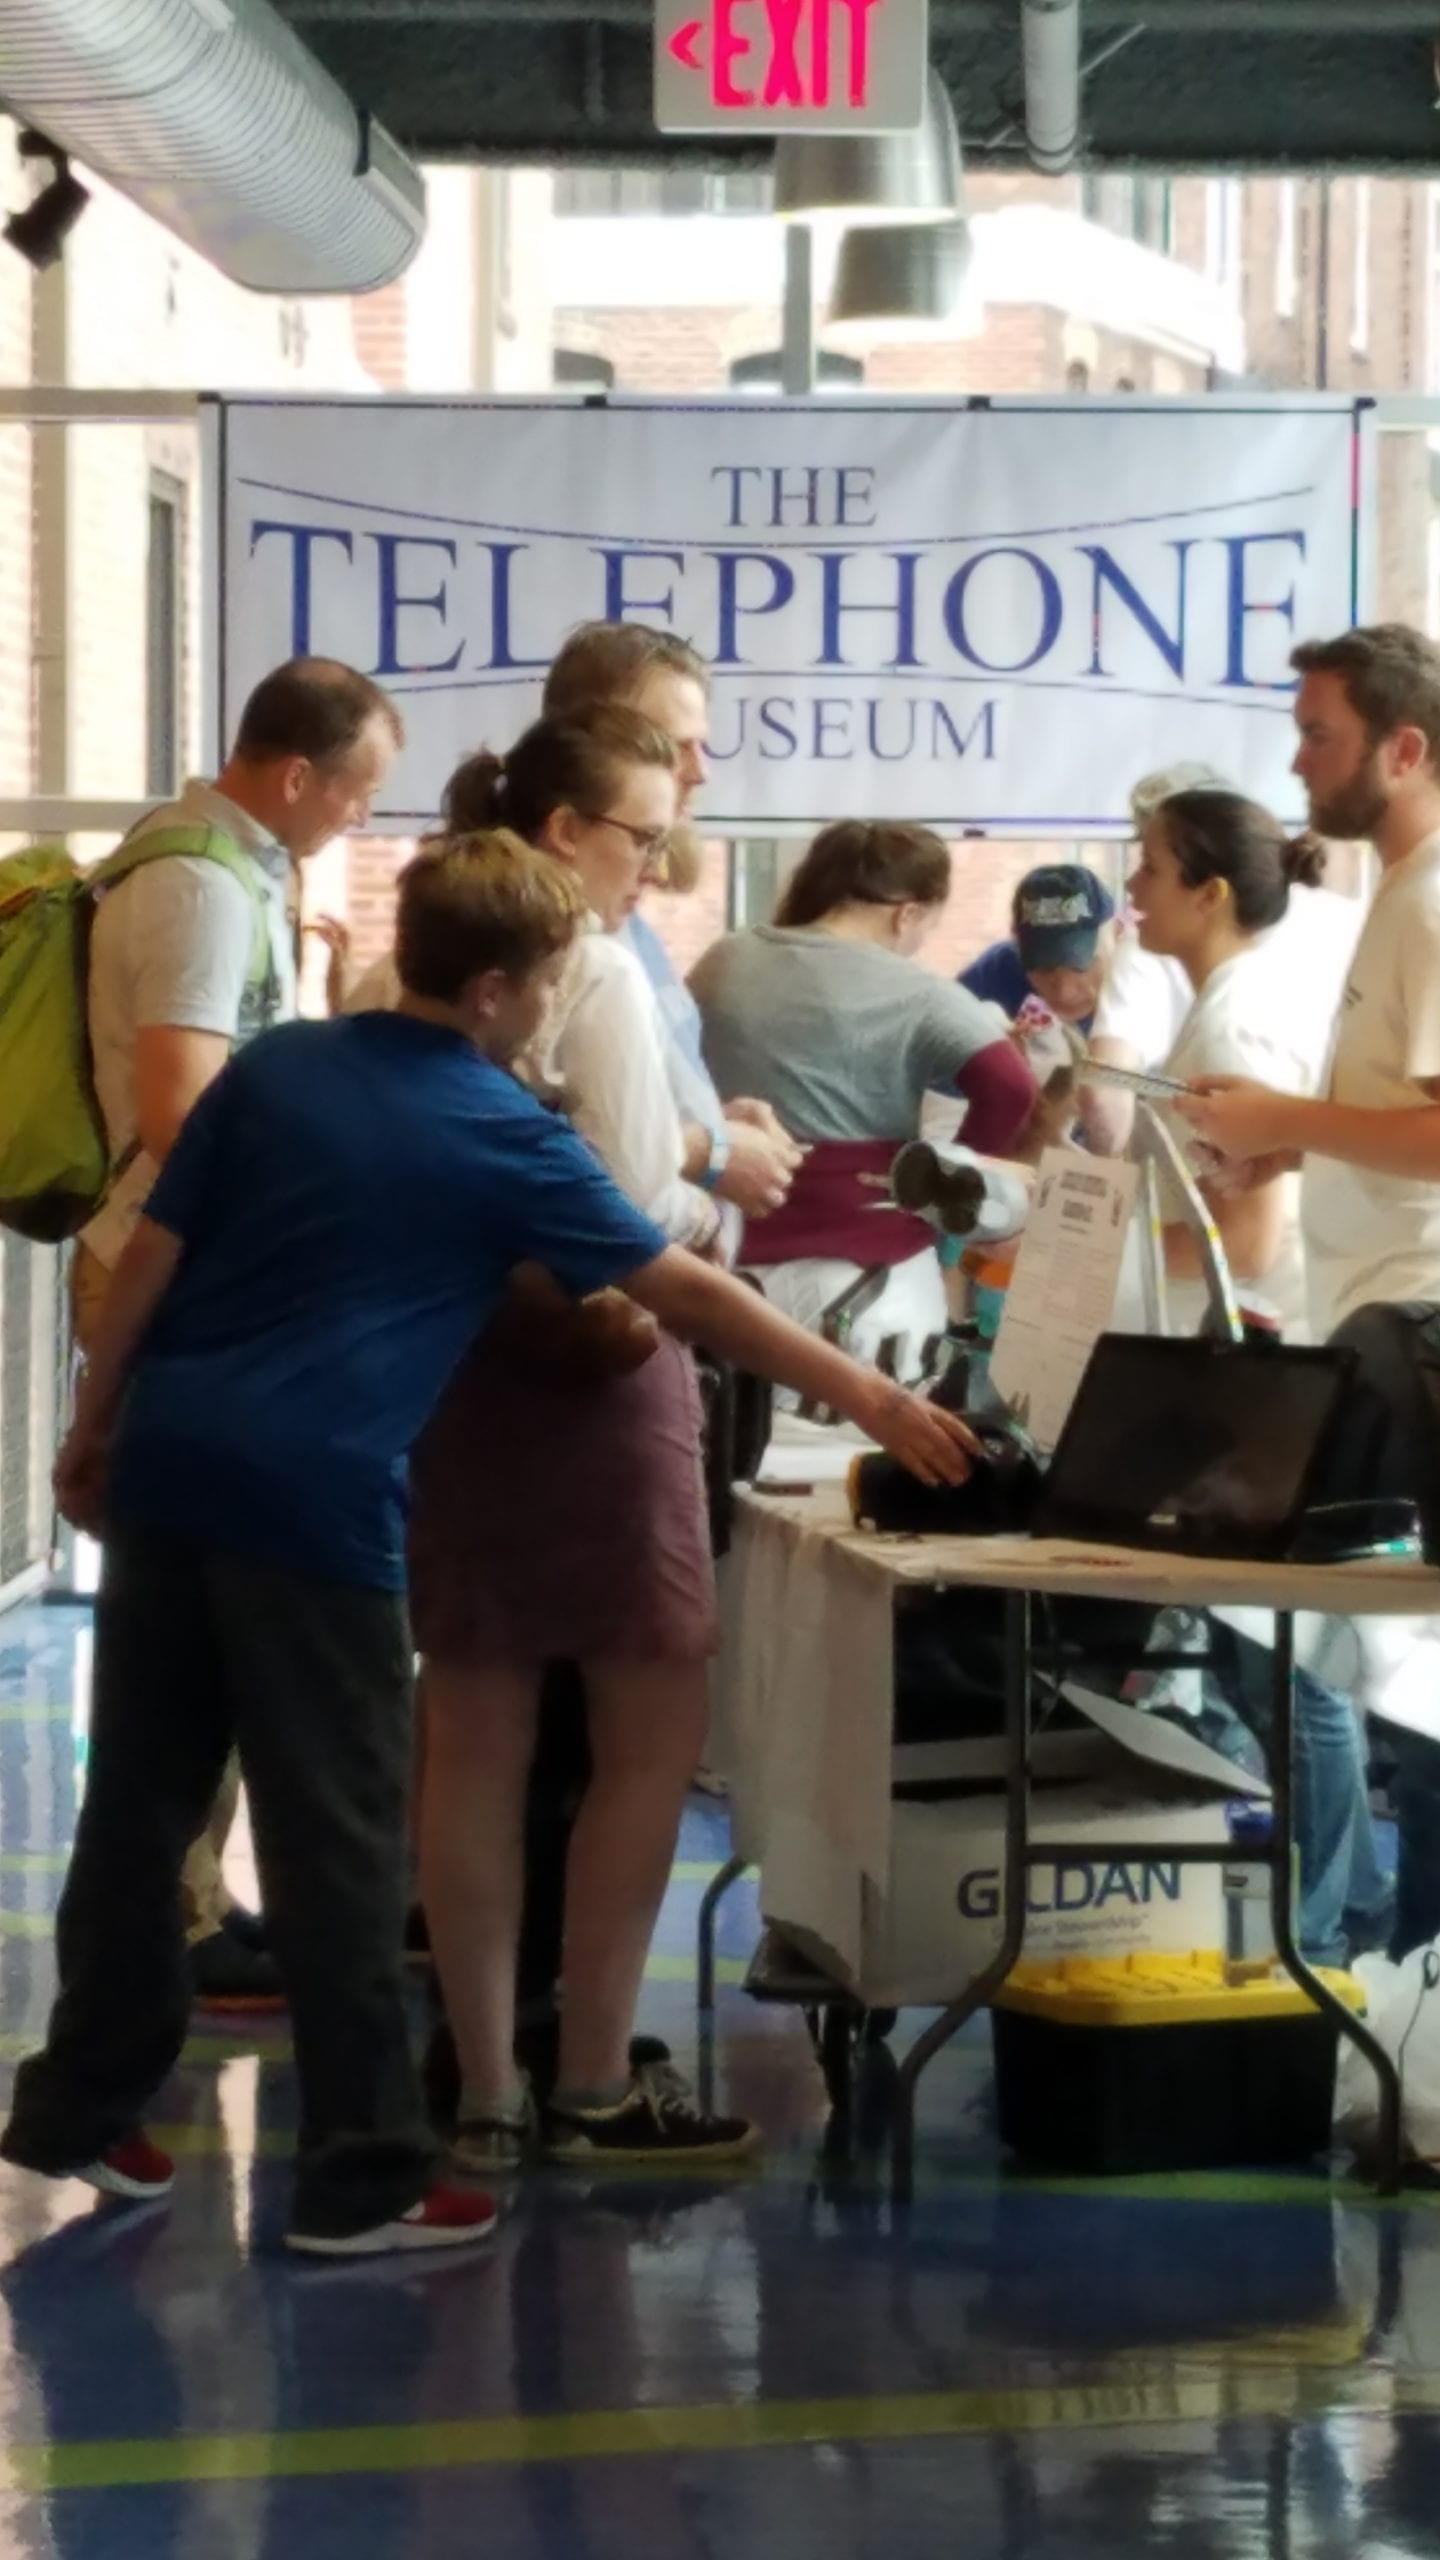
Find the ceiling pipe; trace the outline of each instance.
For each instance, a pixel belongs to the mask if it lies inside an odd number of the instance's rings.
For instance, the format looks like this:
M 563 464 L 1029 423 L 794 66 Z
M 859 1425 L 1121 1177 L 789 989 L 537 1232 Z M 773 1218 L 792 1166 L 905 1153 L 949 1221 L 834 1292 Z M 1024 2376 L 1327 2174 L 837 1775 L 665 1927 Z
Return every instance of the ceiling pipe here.
M 1072 167 L 1078 149 L 1080 92 L 1080 29 L 1079 0 L 1022 0 L 1022 44 L 1023 48 L 1026 146 L 1032 164 L 1045 174 L 1062 175 Z
M 425 234 L 425 191 L 420 171 L 380 125 L 357 107 L 267 0 L 0 0 L 0 102 L 24 124 L 107 180 L 235 281 L 254 290 L 289 294 L 360 293 L 390 282 L 405 270 Z

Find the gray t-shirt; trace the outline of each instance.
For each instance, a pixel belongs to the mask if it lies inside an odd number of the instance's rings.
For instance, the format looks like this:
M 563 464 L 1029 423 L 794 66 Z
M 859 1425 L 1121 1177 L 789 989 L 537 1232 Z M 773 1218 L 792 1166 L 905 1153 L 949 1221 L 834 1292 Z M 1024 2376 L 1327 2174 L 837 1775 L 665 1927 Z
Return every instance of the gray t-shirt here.
M 140 1029 L 166 1027 L 219 1033 L 236 1044 L 296 1011 L 296 978 L 288 911 L 289 855 L 256 822 L 210 784 L 190 780 L 178 801 L 148 813 L 127 841 L 163 826 L 202 824 L 220 829 L 251 856 L 270 940 L 270 966 L 264 988 L 250 985 L 256 902 L 231 871 L 202 857 L 157 859 L 99 895 L 90 951 L 89 1018 L 95 1082 L 113 1160 L 135 1141 L 135 1047 Z M 122 1172 L 82 1240 L 103 1264 L 113 1268 L 138 1218 L 158 1168 L 143 1151 Z
M 895 952 L 821 931 L 765 925 L 725 937 L 704 953 L 688 980 L 701 1012 L 706 1060 L 722 1098 L 749 1095 L 769 1102 L 791 1133 L 804 1140 L 900 1139 L 916 1132 L 927 1089 L 951 1083 L 969 1060 L 1002 1037 L 991 1014 L 967 990 Z

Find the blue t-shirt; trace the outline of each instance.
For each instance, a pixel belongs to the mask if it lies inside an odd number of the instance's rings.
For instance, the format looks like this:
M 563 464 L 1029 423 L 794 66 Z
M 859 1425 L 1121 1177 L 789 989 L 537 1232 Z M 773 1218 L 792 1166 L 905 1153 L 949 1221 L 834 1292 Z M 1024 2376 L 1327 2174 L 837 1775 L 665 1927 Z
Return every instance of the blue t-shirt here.
M 703 1056 L 701 1015 L 698 1006 L 677 970 L 661 937 L 646 920 L 636 912 L 621 927 L 621 936 L 638 957 L 655 994 L 668 1045 L 667 1066 L 673 1096 L 682 1118 L 707 1130 L 713 1139 L 727 1132 L 723 1106 Z
M 402 1588 L 408 1453 L 463 1353 L 488 1322 L 512 1266 L 533 1259 L 578 1297 L 637 1270 L 665 1249 L 666 1237 L 626 1201 L 587 1144 L 460 1035 L 398 1014 L 369 1013 L 265 1033 L 235 1056 L 193 1110 L 149 1197 L 145 1215 L 184 1240 L 183 1259 L 139 1357 L 117 1431 L 108 1493 L 115 1518 L 364 1587 Z
M 960 974 L 959 983 L 980 1000 L 999 1005 L 1012 1021 L 1033 992 L 1014 943 L 1007 940 L 990 946 Z

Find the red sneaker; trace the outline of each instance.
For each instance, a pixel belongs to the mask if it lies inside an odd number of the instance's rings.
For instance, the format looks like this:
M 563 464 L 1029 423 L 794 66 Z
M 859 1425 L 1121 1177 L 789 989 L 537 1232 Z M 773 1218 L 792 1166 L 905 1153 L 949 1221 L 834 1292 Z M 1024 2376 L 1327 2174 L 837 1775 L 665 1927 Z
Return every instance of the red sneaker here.
M 336 2236 L 293 2230 L 286 2234 L 286 2246 L 294 2251 L 330 2257 L 368 2256 L 389 2252 L 451 2249 L 489 2240 L 500 2217 L 496 2202 L 489 2195 L 448 2185 L 435 2185 L 423 2199 L 403 2215 L 360 2232 Z
M 92 2163 L 73 2174 L 100 2193 L 142 2202 L 165 2197 L 174 2183 L 174 2161 L 141 2132 L 114 2145 Z

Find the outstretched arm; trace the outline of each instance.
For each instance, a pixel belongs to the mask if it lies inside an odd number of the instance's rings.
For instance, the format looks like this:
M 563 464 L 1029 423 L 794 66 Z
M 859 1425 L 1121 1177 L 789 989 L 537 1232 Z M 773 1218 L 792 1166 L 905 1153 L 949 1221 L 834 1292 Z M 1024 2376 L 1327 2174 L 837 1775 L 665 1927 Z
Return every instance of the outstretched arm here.
M 671 1248 L 618 1283 L 623 1290 L 679 1336 L 699 1340 L 748 1369 L 836 1408 L 927 1483 L 959 1483 L 968 1475 L 975 1444 L 960 1419 L 904 1389 L 782 1316 L 757 1292 L 684 1251 Z

